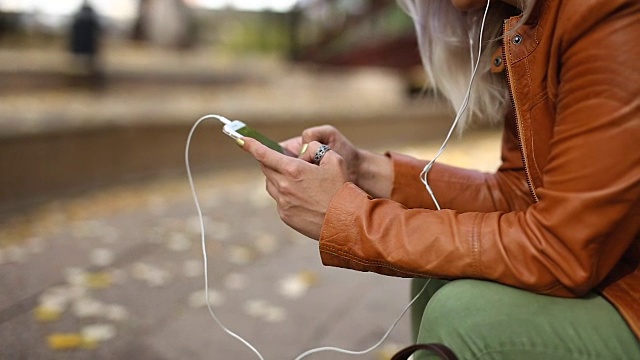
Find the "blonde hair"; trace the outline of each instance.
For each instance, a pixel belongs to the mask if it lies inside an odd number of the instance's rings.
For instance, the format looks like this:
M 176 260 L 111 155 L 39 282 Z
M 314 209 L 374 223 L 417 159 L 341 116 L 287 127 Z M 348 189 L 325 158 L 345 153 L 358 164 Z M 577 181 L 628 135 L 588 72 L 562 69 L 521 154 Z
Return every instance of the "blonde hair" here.
M 472 65 L 477 59 L 478 41 L 484 8 L 463 12 L 455 8 L 449 0 L 398 0 L 399 5 L 411 16 L 415 25 L 421 58 L 429 82 L 429 86 L 445 97 L 455 109 L 459 109 L 464 100 L 472 73 Z M 485 25 L 483 39 L 483 49 L 477 73 L 472 86 L 467 110 L 459 120 L 458 130 L 463 131 L 471 122 L 493 123 L 502 121 L 509 105 L 508 90 L 504 77 L 491 73 L 492 55 L 499 46 L 504 20 L 513 14 L 514 8 L 498 0 L 490 6 Z M 535 4 L 535 0 L 520 0 L 520 7 L 523 11 L 522 23 L 526 20 Z

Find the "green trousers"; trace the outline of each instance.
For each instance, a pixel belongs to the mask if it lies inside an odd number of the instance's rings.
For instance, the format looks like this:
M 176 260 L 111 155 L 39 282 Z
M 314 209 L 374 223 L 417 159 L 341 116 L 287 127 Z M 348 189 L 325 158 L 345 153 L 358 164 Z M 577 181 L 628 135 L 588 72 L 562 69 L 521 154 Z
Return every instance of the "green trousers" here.
M 431 279 L 423 293 L 412 307 L 412 321 L 413 331 L 418 343 L 442 343 L 451 348 L 460 359 L 630 359 L 640 359 L 640 343 L 623 319 L 611 304 L 597 294 L 589 294 L 583 298 L 571 299 L 541 295 L 486 281 L 472 280 L 460 280 L 450 281 Z M 422 289 L 427 279 L 414 279 L 412 285 L 413 297 Z M 415 360 L 436 358 L 423 351 L 413 355 Z

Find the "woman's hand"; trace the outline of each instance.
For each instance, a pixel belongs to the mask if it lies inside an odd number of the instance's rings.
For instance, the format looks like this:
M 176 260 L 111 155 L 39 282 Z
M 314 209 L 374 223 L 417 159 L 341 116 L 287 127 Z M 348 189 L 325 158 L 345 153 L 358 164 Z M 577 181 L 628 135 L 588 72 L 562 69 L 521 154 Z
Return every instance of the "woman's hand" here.
M 281 143 L 281 145 L 291 152 L 299 154 L 305 145 L 314 141 L 331 146 L 331 150 L 339 154 L 344 160 L 349 181 L 352 182 L 374 197 L 381 198 L 389 198 L 391 194 L 393 182 L 393 165 L 391 159 L 384 155 L 378 154 L 368 151 L 357 149 L 345 136 L 332 126 L 328 125 L 314 127 L 304 130 L 301 136 L 290 139 Z M 310 161 L 315 151 L 315 150 L 307 160 Z
M 253 138 L 244 137 L 243 149 L 252 154 L 257 161 L 261 163 L 261 168 L 266 178 L 266 191 L 275 199 L 280 218 L 289 226 L 310 238 L 319 239 L 322 226 L 327 209 L 331 200 L 344 183 L 349 181 L 345 160 L 337 153 L 329 150 L 322 159 L 319 165 L 312 164 L 311 160 L 321 144 L 313 140 L 309 143 L 306 150 L 299 158 L 295 158 L 283 155 L 263 145 Z M 287 148 L 292 152 L 292 148 Z
M 290 139 L 281 143 L 284 148 L 296 154 L 300 154 L 304 144 L 308 144 L 314 141 L 330 146 L 332 150 L 339 154 L 344 160 L 350 181 L 357 184 L 359 176 L 359 170 L 361 163 L 360 151 L 341 133 L 335 127 L 328 125 L 319 126 L 310 128 L 303 131 L 302 136 Z M 311 159 L 315 152 L 311 153 Z

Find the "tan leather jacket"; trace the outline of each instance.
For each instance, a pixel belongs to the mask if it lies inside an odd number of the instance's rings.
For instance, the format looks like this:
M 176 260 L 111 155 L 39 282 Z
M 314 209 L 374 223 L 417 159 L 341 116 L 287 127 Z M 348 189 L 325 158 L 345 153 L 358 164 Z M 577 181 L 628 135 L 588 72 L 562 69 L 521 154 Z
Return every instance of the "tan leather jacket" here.
M 511 32 L 521 18 L 515 17 L 505 21 L 505 38 L 502 57 L 512 96 L 513 110 L 505 122 L 502 150 L 502 165 L 494 175 L 436 164 L 429 175 L 430 183 L 443 209 L 437 212 L 418 176 L 426 162 L 391 153 L 394 165 L 394 181 L 391 199 L 373 199 L 352 183 L 345 184 L 331 201 L 320 236 L 320 251 L 323 264 L 404 277 L 478 278 L 494 281 L 539 293 L 565 297 L 581 296 L 592 290 L 600 292 L 619 310 L 635 333 L 640 334 L 640 0 L 547 1 L 541 0 L 528 23 Z

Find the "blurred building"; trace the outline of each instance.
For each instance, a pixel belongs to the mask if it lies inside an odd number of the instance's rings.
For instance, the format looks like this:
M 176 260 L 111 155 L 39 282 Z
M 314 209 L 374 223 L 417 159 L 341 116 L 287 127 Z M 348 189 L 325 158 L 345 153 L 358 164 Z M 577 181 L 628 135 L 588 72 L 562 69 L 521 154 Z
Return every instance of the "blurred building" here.
M 296 23 L 302 49 L 300 58 L 335 65 L 366 65 L 396 67 L 403 68 L 419 64 L 419 60 L 413 25 L 410 18 L 399 8 L 395 1 L 383 0 L 361 0 L 355 1 L 333 0 L 307 0 L 300 3 L 298 10 L 302 19 Z
M 384 0 L 301 0 L 296 8 L 290 13 L 294 37 L 292 41 L 292 58 L 298 61 L 309 62 L 330 66 L 350 67 L 363 66 L 383 67 L 396 69 L 406 78 L 407 90 L 411 93 L 420 93 L 429 87 L 422 67 L 413 23 L 409 16 L 394 1 Z
M 195 30 L 195 19 L 193 16 L 191 8 L 186 4 L 184 0 L 138 0 L 138 14 L 136 22 L 133 29 L 133 38 L 137 40 L 147 40 L 158 45 L 172 47 L 185 47 L 193 45 L 196 35 Z

